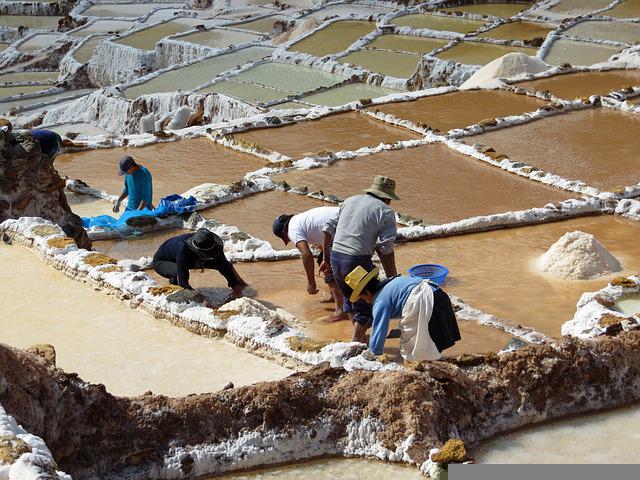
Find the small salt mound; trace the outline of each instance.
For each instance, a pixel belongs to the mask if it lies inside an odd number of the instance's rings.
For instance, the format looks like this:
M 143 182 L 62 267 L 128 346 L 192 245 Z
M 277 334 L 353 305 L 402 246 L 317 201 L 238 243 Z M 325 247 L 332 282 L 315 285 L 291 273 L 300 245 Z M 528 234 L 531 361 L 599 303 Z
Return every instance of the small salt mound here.
M 564 235 L 544 254 L 538 259 L 538 266 L 540 270 L 562 279 L 581 280 L 590 279 L 622 270 L 620 262 L 598 242 L 594 236 L 580 231 L 574 231 Z
M 461 85 L 460 89 L 485 88 L 498 88 L 504 84 L 499 79 L 510 79 L 514 80 L 526 78 L 526 75 L 539 73 L 547 70 L 551 67 L 544 62 L 535 58 L 519 52 L 512 52 L 490 62 L 479 70 L 465 82 Z

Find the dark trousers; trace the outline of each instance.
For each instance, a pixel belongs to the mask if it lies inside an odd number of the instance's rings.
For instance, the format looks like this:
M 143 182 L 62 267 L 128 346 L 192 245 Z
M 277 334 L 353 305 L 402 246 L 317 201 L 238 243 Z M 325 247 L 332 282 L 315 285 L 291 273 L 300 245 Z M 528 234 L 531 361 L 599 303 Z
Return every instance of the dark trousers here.
M 177 265 L 175 262 L 165 261 L 158 261 L 154 260 L 152 264 L 153 269 L 161 276 L 168 279 L 171 285 L 177 285 Z
M 360 300 L 352 304 L 348 299 L 352 293 L 352 289 L 345 283 L 345 277 L 354 269 L 360 265 L 368 271 L 372 271 L 373 265 L 372 260 L 370 256 L 354 256 L 332 251 L 330 261 L 335 280 L 338 287 L 342 292 L 345 298 L 343 309 L 346 313 L 353 313 L 354 322 L 355 321 L 362 325 L 369 326 L 372 320 L 372 306 L 364 301 Z

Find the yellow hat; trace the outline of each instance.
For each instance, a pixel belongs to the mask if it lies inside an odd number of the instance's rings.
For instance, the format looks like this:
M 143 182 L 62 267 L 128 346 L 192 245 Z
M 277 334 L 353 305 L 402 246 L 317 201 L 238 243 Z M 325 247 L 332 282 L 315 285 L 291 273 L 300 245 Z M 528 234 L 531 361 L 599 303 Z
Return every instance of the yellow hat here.
M 361 293 L 364 288 L 369 282 L 373 278 L 377 277 L 379 272 L 378 268 L 375 266 L 371 272 L 367 272 L 366 269 L 361 266 L 357 266 L 354 270 L 349 273 L 345 278 L 345 282 L 353 291 L 349 299 L 352 303 L 358 301 Z

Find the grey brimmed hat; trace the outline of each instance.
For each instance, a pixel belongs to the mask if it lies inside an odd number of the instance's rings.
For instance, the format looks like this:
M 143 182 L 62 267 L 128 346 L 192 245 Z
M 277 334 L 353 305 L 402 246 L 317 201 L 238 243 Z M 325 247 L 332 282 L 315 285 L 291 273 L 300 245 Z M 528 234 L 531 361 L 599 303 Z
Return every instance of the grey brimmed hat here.
M 135 161 L 132 156 L 127 155 L 122 157 L 119 162 L 119 175 L 121 176 L 125 175 L 130 168 L 138 165 Z
M 204 228 L 200 228 L 190 237 L 186 241 L 187 246 L 202 259 L 209 260 L 218 257 L 223 250 L 223 242 L 221 238 L 212 232 Z
M 373 194 L 378 197 L 393 200 L 401 200 L 395 193 L 396 184 L 395 180 L 391 178 L 383 176 L 375 176 L 373 180 L 372 186 L 368 189 L 364 190 L 364 192 Z

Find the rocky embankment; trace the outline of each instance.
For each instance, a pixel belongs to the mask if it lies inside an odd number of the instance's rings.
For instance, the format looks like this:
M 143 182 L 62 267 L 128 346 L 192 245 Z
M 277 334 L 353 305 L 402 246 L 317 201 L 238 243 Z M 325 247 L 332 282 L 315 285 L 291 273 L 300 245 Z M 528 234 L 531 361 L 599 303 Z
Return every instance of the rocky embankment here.
M 91 242 L 84 229 L 80 218 L 71 211 L 64 193 L 66 183 L 54 168 L 53 161 L 41 153 L 39 145 L 27 130 L 9 131 L 0 134 L 0 223 L 8 219 L 14 219 L 22 217 L 43 217 L 61 226 L 66 234 L 74 239 L 79 247 L 91 249 Z M 11 127 L 10 123 L 0 118 L 0 127 Z
M 640 398 L 640 330 L 593 340 L 564 339 L 561 344 L 532 345 L 510 353 L 415 364 L 412 369 L 383 372 L 359 371 L 348 372 L 322 364 L 305 373 L 295 374 L 285 380 L 181 398 L 168 398 L 150 393 L 134 398 L 117 398 L 106 392 L 103 385 L 90 385 L 29 353 L 0 345 L 0 403 L 25 429 L 45 440 L 59 466 L 76 478 L 182 478 L 330 454 L 361 455 L 407 462 L 427 468 L 430 450 L 451 438 L 461 438 L 469 447 L 500 432 L 547 419 L 620 405 Z

